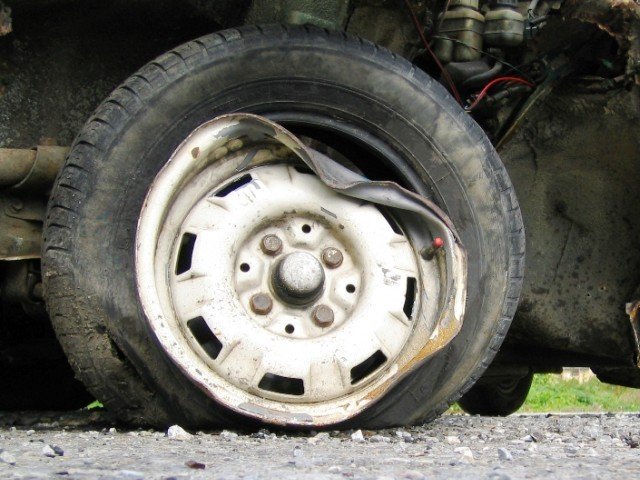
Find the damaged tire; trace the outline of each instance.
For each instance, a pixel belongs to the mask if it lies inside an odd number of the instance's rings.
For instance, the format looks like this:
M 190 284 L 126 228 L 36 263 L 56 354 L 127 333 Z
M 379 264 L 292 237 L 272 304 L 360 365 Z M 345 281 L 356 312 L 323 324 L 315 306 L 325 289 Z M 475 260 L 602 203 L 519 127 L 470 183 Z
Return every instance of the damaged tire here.
M 440 414 L 480 377 L 504 339 L 517 304 L 524 264 L 524 233 L 519 208 L 504 166 L 481 129 L 460 109 L 440 85 L 407 62 L 369 43 L 309 27 L 229 30 L 190 42 L 150 63 L 120 86 L 97 110 L 77 138 L 49 203 L 43 258 L 46 297 L 54 328 L 79 377 L 104 405 L 128 423 L 162 426 L 175 423 L 198 428 L 259 422 L 293 426 L 381 427 L 422 422 Z M 408 223 L 397 212 L 365 202 L 356 202 L 331 190 L 281 148 L 257 147 L 264 133 L 239 137 L 237 143 L 215 143 L 203 128 L 218 116 L 240 111 L 261 116 L 260 124 L 285 127 L 309 149 L 373 180 L 390 180 L 433 201 L 444 210 L 455 227 L 468 258 L 466 314 L 459 334 L 406 376 L 394 369 L 421 318 L 437 318 L 437 302 L 427 299 L 440 288 L 437 270 L 426 266 L 411 232 L 421 225 Z M 339 416 L 341 399 L 368 394 L 379 381 L 389 386 L 362 410 L 347 410 Z M 404 268 L 374 270 L 376 263 L 397 257 Z M 150 268 L 141 268 L 142 251 L 154 252 Z M 160 312 L 172 312 L 168 317 L 148 315 L 155 298 Z M 327 343 L 328 338 L 345 347 L 339 353 Z M 146 274 L 155 269 L 162 273 L 149 282 Z M 155 214 L 157 229 L 145 229 Z M 382 321 L 381 311 L 399 321 Z M 188 161 L 199 174 L 189 177 Z M 421 268 L 431 268 L 429 275 L 418 274 Z
M 483 378 L 470 389 L 458 402 L 459 406 L 467 413 L 472 415 L 493 416 L 507 416 L 519 410 L 525 402 L 532 384 L 534 374 L 531 372 L 524 377 L 507 377 Z

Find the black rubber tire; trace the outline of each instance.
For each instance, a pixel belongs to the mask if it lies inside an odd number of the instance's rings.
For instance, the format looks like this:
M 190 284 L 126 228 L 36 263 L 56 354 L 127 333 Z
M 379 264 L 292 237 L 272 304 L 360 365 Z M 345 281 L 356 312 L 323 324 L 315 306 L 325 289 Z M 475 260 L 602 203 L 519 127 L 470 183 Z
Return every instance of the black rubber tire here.
M 534 377 L 534 373 L 530 373 L 524 377 L 503 378 L 495 377 L 497 378 L 482 379 L 471 388 L 466 394 L 462 396 L 458 402 L 459 406 L 467 413 L 472 415 L 493 416 L 507 416 L 515 412 L 520 409 L 526 400 L 528 394 Z
M 56 183 L 49 205 L 43 249 L 45 290 L 52 321 L 72 364 L 91 392 L 125 422 L 162 426 L 174 423 L 197 427 L 215 427 L 244 421 L 213 402 L 178 371 L 153 340 L 138 302 L 134 279 L 134 251 L 136 226 L 143 199 L 152 180 L 180 142 L 198 125 L 222 113 L 242 110 L 265 114 L 282 108 L 321 113 L 336 125 L 356 125 L 372 132 L 405 161 L 393 167 L 406 185 L 430 196 L 446 210 L 456 225 L 469 255 L 469 285 L 466 317 L 462 331 L 450 345 L 428 361 L 422 369 L 404 379 L 391 393 L 358 417 L 340 426 L 378 427 L 421 422 L 436 417 L 473 384 L 489 364 L 503 341 L 517 305 L 524 268 L 524 231 L 518 204 L 505 168 L 484 133 L 437 82 L 401 58 L 367 41 L 310 27 L 272 27 L 227 30 L 189 42 L 151 62 L 127 80 L 97 109 L 77 138 Z

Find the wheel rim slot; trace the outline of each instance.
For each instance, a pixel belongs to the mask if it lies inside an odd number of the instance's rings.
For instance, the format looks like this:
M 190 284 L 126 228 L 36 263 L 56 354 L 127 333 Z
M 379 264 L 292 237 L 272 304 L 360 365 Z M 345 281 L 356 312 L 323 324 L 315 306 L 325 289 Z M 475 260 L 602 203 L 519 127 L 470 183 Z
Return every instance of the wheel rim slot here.
M 367 377 L 380 368 L 387 360 L 387 358 L 381 350 L 378 350 L 365 360 L 351 369 L 351 384 L 353 385 Z
M 403 310 L 408 319 L 412 318 L 413 309 L 416 297 L 416 287 L 417 283 L 416 278 L 412 277 L 407 277 L 407 286 L 405 296 L 405 300 Z
M 223 347 L 221 342 L 209 327 L 203 317 L 198 317 L 188 321 L 187 325 L 192 334 L 203 349 L 214 361 L 218 356 Z
M 220 190 L 215 196 L 220 198 L 225 197 L 234 191 L 240 188 L 249 183 L 253 180 L 252 176 L 250 174 L 246 174 L 232 182 Z
M 190 233 L 184 233 L 182 237 L 177 257 L 175 273 L 179 275 L 188 271 L 191 269 L 193 253 L 197 237 L 197 235 Z
M 258 387 L 261 389 L 277 393 L 300 396 L 304 394 L 305 391 L 304 386 L 304 381 L 299 378 L 286 377 L 271 373 L 266 373 L 259 382 Z

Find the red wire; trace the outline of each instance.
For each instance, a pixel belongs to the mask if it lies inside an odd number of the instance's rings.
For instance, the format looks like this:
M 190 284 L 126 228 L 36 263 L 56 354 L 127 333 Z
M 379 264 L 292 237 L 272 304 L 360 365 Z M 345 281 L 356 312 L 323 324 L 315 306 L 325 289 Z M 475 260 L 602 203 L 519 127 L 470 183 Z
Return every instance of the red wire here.
M 414 11 L 409 1 L 410 0 L 404 0 L 405 4 L 411 15 L 415 27 L 420 38 L 426 49 L 440 70 L 444 79 L 445 79 L 449 86 L 452 93 L 459 104 L 462 105 L 462 99 L 448 71 L 444 67 L 431 48 L 424 34 L 423 28 Z
M 479 103 L 487 94 L 490 89 L 495 85 L 499 83 L 507 82 L 512 83 L 518 83 L 523 84 L 530 87 L 534 87 L 535 85 L 528 81 L 522 78 L 513 76 L 507 76 L 503 77 L 498 77 L 490 81 L 478 94 L 476 98 L 472 104 L 466 109 L 469 111 L 476 107 Z

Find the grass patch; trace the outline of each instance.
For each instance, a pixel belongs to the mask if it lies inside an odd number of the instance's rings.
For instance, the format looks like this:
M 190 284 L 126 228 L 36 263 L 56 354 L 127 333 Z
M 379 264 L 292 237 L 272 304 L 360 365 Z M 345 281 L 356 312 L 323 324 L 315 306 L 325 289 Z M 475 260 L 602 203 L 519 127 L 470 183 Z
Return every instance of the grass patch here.
M 594 377 L 581 384 L 577 379 L 564 380 L 560 375 L 550 374 L 536 374 L 532 386 L 526 401 L 518 412 L 534 412 L 538 413 L 553 412 L 609 412 L 640 411 L 640 389 L 635 389 L 606 384 L 602 383 Z M 455 404 L 450 410 L 450 413 L 460 413 L 463 411 Z
M 96 409 L 100 409 L 104 407 L 102 403 L 96 400 L 94 401 L 85 407 L 88 410 Z
M 526 401 L 520 411 L 536 412 L 559 411 L 613 412 L 628 411 L 640 411 L 640 389 L 635 389 L 601 383 L 597 378 L 592 378 L 581 384 L 576 379 L 563 380 L 560 375 L 546 374 L 548 375 L 536 375 Z

